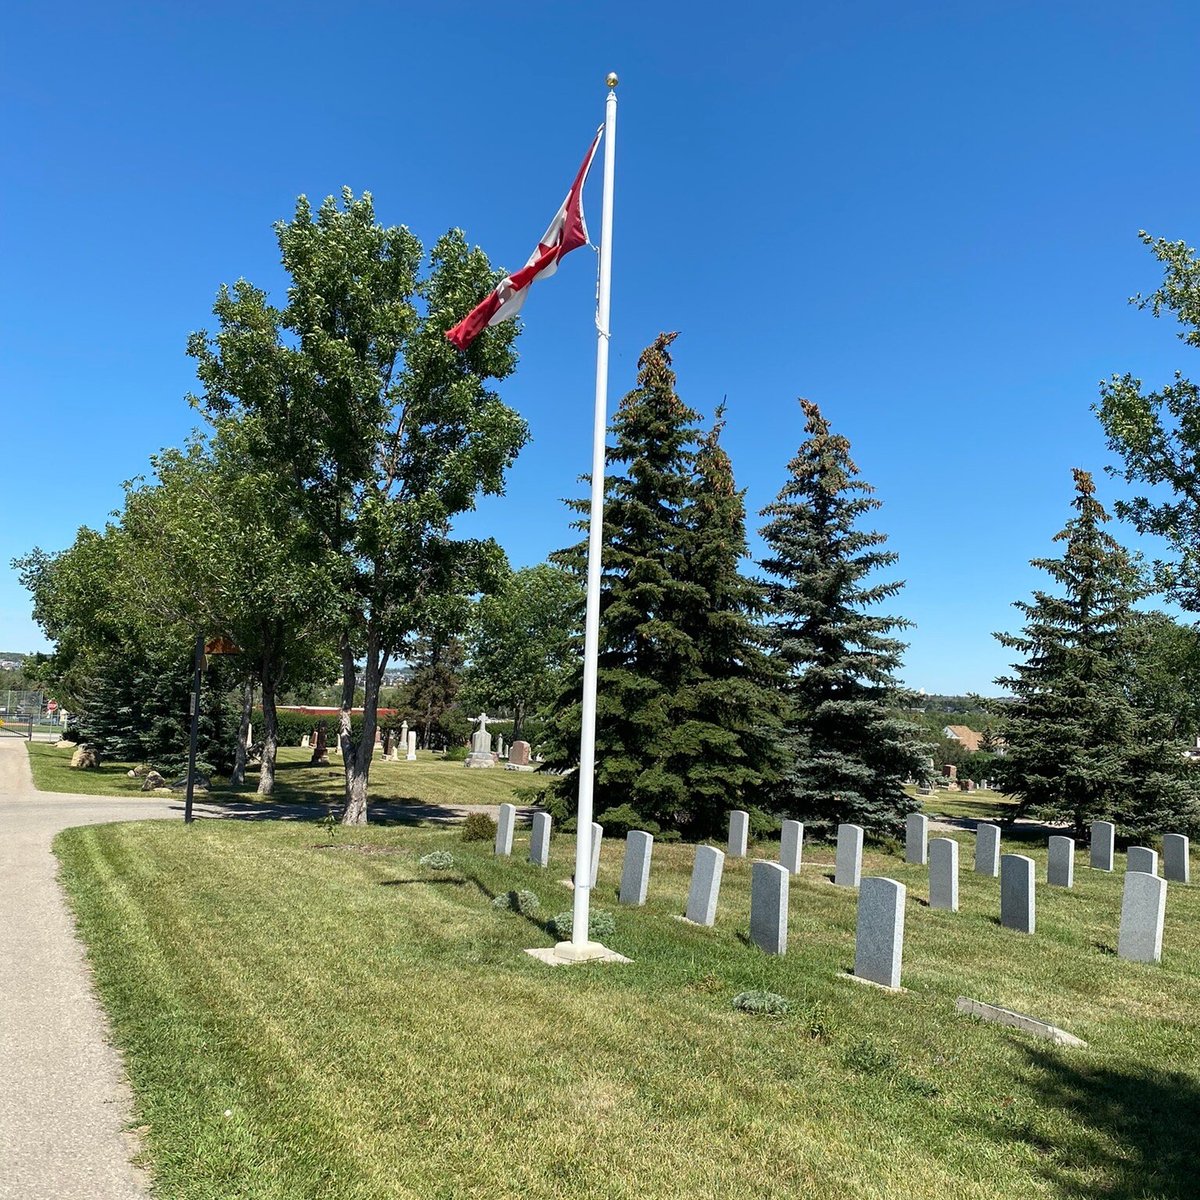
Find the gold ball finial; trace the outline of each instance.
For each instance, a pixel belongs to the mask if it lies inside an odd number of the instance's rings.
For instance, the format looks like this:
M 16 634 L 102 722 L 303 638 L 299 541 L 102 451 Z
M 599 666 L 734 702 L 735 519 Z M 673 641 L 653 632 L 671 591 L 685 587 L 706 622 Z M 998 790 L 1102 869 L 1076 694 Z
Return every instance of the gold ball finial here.
M 609 72 L 606 78 L 606 83 L 609 88 L 615 88 L 619 82 L 617 74 L 614 72 Z

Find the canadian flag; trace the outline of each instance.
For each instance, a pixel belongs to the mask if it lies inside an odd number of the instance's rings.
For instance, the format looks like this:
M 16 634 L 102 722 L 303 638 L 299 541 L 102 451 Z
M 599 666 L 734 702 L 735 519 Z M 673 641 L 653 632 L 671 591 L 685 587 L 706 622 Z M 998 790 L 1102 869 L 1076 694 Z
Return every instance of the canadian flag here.
M 446 338 L 461 350 L 465 350 L 486 328 L 516 317 L 520 311 L 533 282 L 554 274 L 562 257 L 572 250 L 587 244 L 588 236 L 582 205 L 582 191 L 603 133 L 601 126 L 562 205 L 524 267 L 504 280 L 462 320 L 446 332 Z

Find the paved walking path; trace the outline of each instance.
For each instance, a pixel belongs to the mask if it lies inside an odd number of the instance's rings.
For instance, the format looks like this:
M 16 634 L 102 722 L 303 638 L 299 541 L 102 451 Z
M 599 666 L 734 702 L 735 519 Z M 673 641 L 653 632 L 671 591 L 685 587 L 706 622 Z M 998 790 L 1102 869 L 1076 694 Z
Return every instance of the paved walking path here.
M 132 1104 L 119 1054 L 109 1045 L 106 1019 L 93 993 L 84 952 L 56 877 L 57 865 L 50 848 L 55 833 L 72 826 L 145 818 L 182 818 L 182 801 L 175 798 L 121 798 L 37 792 L 33 784 L 23 740 L 0 735 L 0 1197 L 4 1200 L 138 1200 L 149 1195 L 147 1175 L 129 1162 L 137 1147 L 128 1132 Z

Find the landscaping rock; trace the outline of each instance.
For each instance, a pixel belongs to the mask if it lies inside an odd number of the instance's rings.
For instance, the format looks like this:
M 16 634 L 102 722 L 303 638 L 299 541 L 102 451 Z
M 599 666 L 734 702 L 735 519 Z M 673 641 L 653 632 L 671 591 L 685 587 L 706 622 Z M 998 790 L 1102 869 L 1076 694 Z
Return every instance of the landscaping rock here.
M 167 787 L 167 782 L 163 776 L 155 770 L 150 770 L 143 781 L 141 790 L 145 792 Z
M 79 746 L 72 755 L 70 766 L 77 769 L 93 769 L 98 767 L 98 757 L 94 749 L 88 746 Z

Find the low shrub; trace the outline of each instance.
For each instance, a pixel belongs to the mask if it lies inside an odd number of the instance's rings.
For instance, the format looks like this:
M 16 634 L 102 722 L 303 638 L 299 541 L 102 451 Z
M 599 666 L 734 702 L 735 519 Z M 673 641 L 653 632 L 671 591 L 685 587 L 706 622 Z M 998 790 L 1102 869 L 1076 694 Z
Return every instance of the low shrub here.
M 468 814 L 461 828 L 461 836 L 463 841 L 494 841 L 498 829 L 497 822 L 486 813 L 477 812 Z
M 447 851 L 435 851 L 422 856 L 419 860 L 420 865 L 432 870 L 449 870 L 456 864 L 453 855 Z
M 496 909 L 513 911 L 526 916 L 536 914 L 540 909 L 540 900 L 534 892 L 525 889 L 506 892 L 496 896 L 492 903 Z
M 463 745 L 452 745 L 447 748 L 444 753 L 444 761 L 459 762 L 464 761 L 468 757 L 469 749 Z
M 735 1009 L 756 1015 L 784 1015 L 791 1011 L 791 1002 L 783 996 L 764 990 L 748 990 L 740 993 L 733 998 L 732 1004 Z
M 606 836 L 624 838 L 630 831 L 643 831 L 657 836 L 661 831 L 661 827 L 656 821 L 642 817 L 630 804 L 626 803 L 619 806 L 608 808 L 597 817 L 596 821 L 604 828 Z
M 616 925 L 614 914 L 606 910 L 592 910 L 589 914 L 589 938 L 593 940 L 603 940 L 615 933 Z M 565 911 L 554 916 L 550 922 L 554 934 L 561 940 L 565 941 L 571 939 L 573 928 L 573 912 Z

